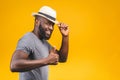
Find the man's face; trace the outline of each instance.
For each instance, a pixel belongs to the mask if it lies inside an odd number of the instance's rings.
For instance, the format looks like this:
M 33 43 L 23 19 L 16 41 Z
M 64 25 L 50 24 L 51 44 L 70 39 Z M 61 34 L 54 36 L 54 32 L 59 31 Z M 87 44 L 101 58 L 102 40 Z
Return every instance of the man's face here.
M 43 17 L 40 21 L 39 28 L 39 30 L 41 38 L 48 40 L 50 38 L 54 28 L 54 23 L 44 18 Z

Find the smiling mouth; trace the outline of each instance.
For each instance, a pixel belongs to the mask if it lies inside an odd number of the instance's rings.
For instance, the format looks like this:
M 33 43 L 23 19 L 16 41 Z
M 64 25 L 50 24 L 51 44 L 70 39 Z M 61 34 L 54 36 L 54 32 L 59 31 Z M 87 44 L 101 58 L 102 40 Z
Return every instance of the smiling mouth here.
M 52 33 L 50 31 L 46 31 L 46 34 L 50 35 Z

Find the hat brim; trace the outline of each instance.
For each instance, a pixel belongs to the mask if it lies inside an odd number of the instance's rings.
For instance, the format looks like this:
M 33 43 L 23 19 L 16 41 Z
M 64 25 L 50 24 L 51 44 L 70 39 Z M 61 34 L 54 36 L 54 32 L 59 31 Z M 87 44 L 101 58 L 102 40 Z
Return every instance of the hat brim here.
M 41 14 L 36 13 L 32 13 L 32 16 L 41 16 L 52 22 L 56 24 L 60 23 L 56 20 L 55 21 Z

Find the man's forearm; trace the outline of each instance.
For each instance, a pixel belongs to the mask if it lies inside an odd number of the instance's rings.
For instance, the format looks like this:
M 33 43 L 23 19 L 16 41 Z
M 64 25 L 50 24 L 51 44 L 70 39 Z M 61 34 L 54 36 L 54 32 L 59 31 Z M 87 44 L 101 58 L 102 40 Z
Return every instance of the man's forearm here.
M 25 60 L 23 59 L 17 60 L 13 62 L 12 61 L 11 67 L 11 71 L 14 72 L 22 72 L 34 69 L 39 67 L 44 66 L 48 64 L 48 59 L 46 58 L 38 60 Z
M 63 35 L 62 40 L 62 42 L 61 47 L 59 51 L 59 55 L 60 59 L 59 57 L 60 60 L 58 61 L 62 62 L 66 62 L 68 54 L 69 44 L 69 36 L 65 36 L 65 38 Z

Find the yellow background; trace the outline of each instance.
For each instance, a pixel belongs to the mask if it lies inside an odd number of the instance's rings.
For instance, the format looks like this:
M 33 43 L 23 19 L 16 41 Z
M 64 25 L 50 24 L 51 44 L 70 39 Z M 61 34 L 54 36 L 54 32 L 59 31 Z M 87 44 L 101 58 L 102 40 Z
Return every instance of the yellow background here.
M 46 5 L 50 6 L 56 10 L 57 12 L 57 19 L 60 21 L 67 23 L 70 27 L 70 47 L 68 61 L 67 63 L 61 63 L 60 62 L 58 66 L 50 66 L 49 79 L 50 80 L 120 80 L 120 1 L 118 0 L 1 0 L 0 3 L 0 65 L 0 80 L 18 80 L 18 73 L 12 73 L 9 68 L 10 64 L 11 57 L 16 47 L 17 42 L 19 38 L 23 36 L 23 34 L 32 30 L 33 28 L 34 19 L 31 15 L 32 12 L 37 12 L 41 6 Z M 55 25 L 55 29 L 51 38 L 49 41 L 52 45 L 54 45 L 59 49 L 61 38 L 61 36 L 57 27 Z

